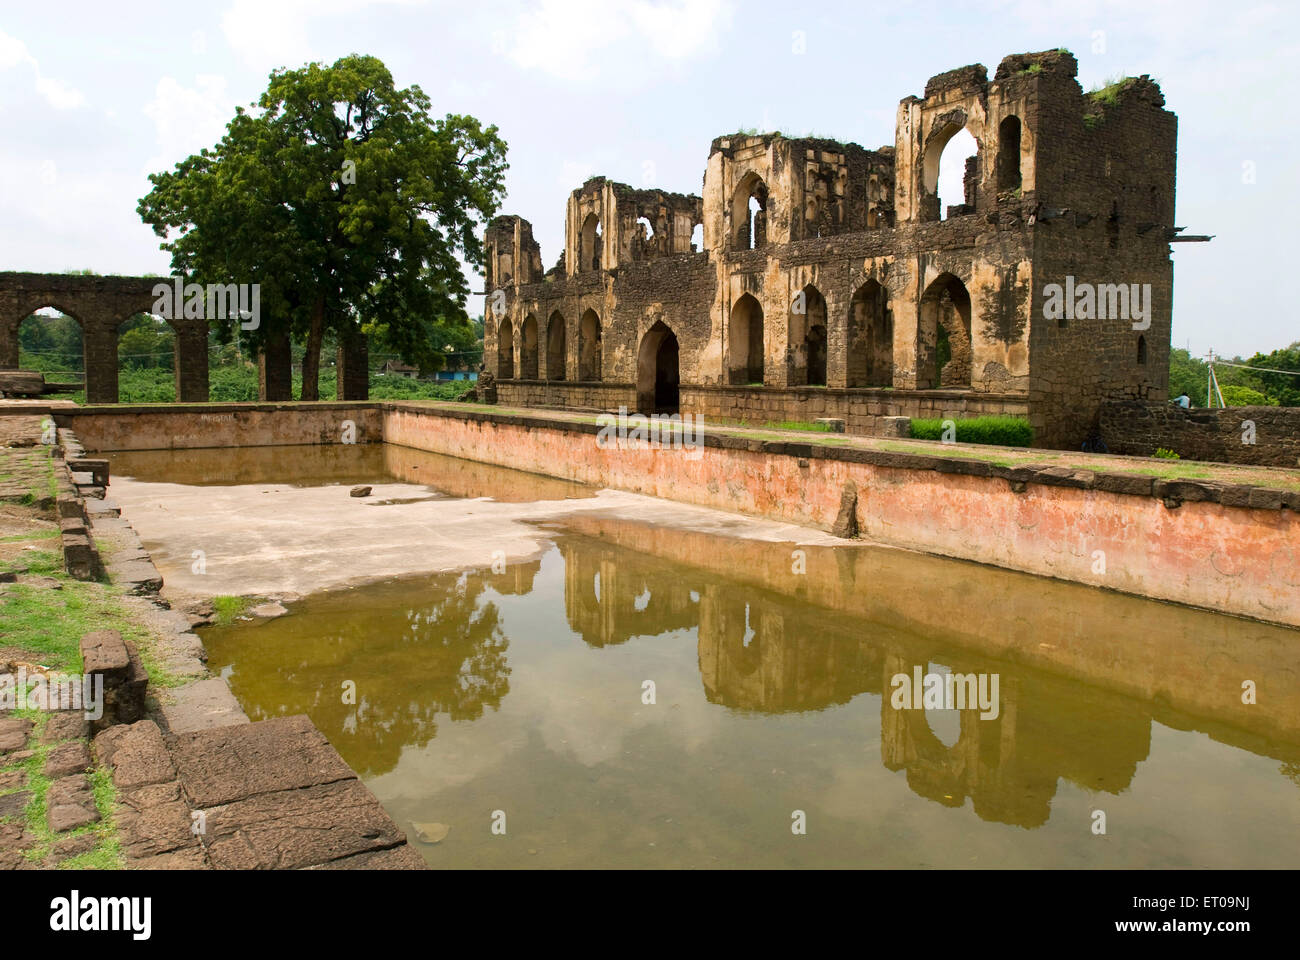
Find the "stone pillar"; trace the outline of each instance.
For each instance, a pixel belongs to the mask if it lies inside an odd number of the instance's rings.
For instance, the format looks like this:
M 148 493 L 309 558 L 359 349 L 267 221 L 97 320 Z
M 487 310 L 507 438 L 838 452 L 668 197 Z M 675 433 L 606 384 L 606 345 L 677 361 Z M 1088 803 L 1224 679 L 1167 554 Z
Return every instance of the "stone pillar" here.
M 178 402 L 208 402 L 209 396 L 208 340 L 206 325 L 185 326 L 177 332 L 174 339 L 174 373 L 176 397 Z
M 0 323 L 0 369 L 17 369 L 19 365 L 19 328 L 23 318 L 19 318 L 13 321 Z
M 93 322 L 84 324 L 83 331 L 84 364 L 86 381 L 86 403 L 118 403 L 118 375 L 117 332 L 115 327 Z
M 292 400 L 292 386 L 290 342 L 287 333 L 269 338 L 265 341 L 259 354 L 259 400 L 279 402 Z
M 369 377 L 367 336 L 357 331 L 351 331 L 341 337 L 336 362 L 337 400 L 368 400 L 368 383 Z

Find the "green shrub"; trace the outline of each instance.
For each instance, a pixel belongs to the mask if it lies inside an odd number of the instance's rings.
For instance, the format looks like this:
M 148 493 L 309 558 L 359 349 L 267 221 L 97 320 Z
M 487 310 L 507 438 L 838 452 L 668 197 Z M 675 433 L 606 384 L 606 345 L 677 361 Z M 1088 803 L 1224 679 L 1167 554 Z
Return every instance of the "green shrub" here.
M 1161 447 L 1156 450 L 1153 456 L 1157 458 L 1174 460 L 1181 459 L 1180 455 L 1176 451 Z
M 1278 399 L 1271 399 L 1261 392 L 1246 386 L 1236 385 L 1225 385 L 1220 388 L 1225 404 L 1229 406 L 1251 406 L 1278 405 Z
M 916 439 L 943 440 L 945 419 L 952 420 L 955 425 L 955 442 L 1020 447 L 1032 446 L 1033 440 L 1033 430 L 1027 419 L 1011 416 L 984 416 L 975 418 L 911 419 L 911 437 Z

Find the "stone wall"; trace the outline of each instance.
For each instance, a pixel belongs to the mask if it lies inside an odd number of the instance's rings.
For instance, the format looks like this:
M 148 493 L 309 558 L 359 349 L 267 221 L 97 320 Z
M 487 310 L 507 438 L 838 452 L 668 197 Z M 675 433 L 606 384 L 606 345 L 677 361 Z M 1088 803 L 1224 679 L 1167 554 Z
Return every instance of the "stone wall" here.
M 72 428 L 86 449 L 102 452 L 121 450 L 175 449 L 341 443 L 347 435 L 358 444 L 382 442 L 382 416 L 379 403 L 318 402 L 314 403 L 200 405 L 181 407 L 166 405 L 141 405 L 109 409 L 90 407 L 58 409 L 51 412 L 59 426 Z
M 824 529 L 834 526 L 847 494 L 860 535 L 871 541 L 1300 627 L 1300 492 L 1073 470 L 1061 467 L 1002 467 L 984 460 L 896 453 L 851 447 L 706 435 L 698 458 L 680 450 L 628 449 L 596 444 L 597 425 L 487 412 L 386 403 L 383 430 L 387 442 L 594 484 Z M 1104 552 L 1104 568 L 1099 572 L 1096 551 Z
M 786 389 L 762 387 L 684 386 L 681 392 L 682 412 L 700 415 L 707 420 L 739 420 L 756 423 L 836 418 L 845 420 L 847 432 L 868 435 L 890 435 L 895 425 L 880 422 L 885 418 L 961 418 L 991 415 L 1026 416 L 1028 407 L 1024 397 L 1012 395 L 972 394 L 960 391 L 927 391 L 847 389 L 809 387 Z
M 622 406 L 631 410 L 636 408 L 636 391 L 634 385 L 622 383 L 529 381 L 516 380 L 497 383 L 498 403 L 504 407 L 551 407 L 583 410 L 616 411 Z
M 1222 409 L 1186 409 L 1168 402 L 1129 401 L 1102 404 L 1100 415 L 1101 436 L 1111 453 L 1151 457 L 1159 447 L 1172 450 L 1183 459 L 1284 467 L 1300 467 L 1300 407 L 1253 406 Z M 1253 443 L 1243 443 L 1243 437 L 1250 437 L 1249 423 L 1253 423 Z

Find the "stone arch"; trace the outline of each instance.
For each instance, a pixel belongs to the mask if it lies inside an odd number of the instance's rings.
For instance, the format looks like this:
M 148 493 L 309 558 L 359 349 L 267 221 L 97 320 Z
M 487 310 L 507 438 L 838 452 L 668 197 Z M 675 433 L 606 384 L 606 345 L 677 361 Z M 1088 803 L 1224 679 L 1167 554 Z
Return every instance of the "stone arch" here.
M 731 214 L 733 247 L 737 249 L 757 249 L 766 245 L 766 228 L 769 216 L 768 203 L 768 187 L 757 172 L 749 172 L 738 184 L 733 197 Z
M 921 298 L 918 311 L 917 354 L 917 389 L 971 386 L 973 356 L 971 337 L 971 299 L 963 282 L 952 273 L 943 273 L 928 285 Z
M 746 293 L 739 298 L 731 308 L 728 335 L 728 382 L 734 385 L 761 384 L 764 380 L 764 320 L 762 306 L 751 294 Z
M 791 303 L 788 320 L 787 359 L 787 382 L 789 386 L 826 385 L 827 308 L 825 298 L 813 284 L 808 284 L 796 294 Z
M 28 305 L 11 316 L 3 319 L 3 326 L 0 330 L 0 368 L 18 368 L 20 364 L 20 354 L 23 331 L 29 319 L 39 323 L 45 321 L 54 321 L 59 319 L 39 312 L 43 310 L 52 310 L 74 322 L 77 330 L 78 345 L 74 353 L 61 359 L 70 362 L 73 370 L 85 371 L 85 325 L 80 317 L 71 310 L 57 302 L 58 298 L 52 298 L 50 302 L 42 302 Z
M 847 371 L 847 387 L 882 387 L 893 386 L 893 314 L 890 308 L 888 288 L 873 278 L 863 283 L 854 294 L 850 303 L 848 324 Z
M 968 118 L 963 110 L 955 110 L 936 121 L 924 147 L 921 166 L 920 220 L 932 221 L 944 219 L 944 198 L 940 196 L 939 190 L 942 162 L 950 142 L 961 133 L 968 132 L 964 140 L 969 140 L 972 145 L 963 170 L 963 194 L 959 203 L 954 205 L 948 197 L 948 206 L 967 205 L 975 209 L 979 169 L 979 158 L 982 148 L 979 140 L 967 130 Z
M 581 381 L 593 382 L 602 380 L 602 327 L 600 319 L 594 310 L 589 309 L 582 314 L 579 326 L 579 373 L 577 378 Z
M 504 380 L 515 379 L 513 325 L 509 319 L 503 319 L 498 328 L 498 365 L 497 378 Z
M 578 272 L 599 271 L 603 265 L 603 237 L 600 218 L 596 213 L 591 213 L 585 218 L 580 236 L 578 263 Z
M 642 338 L 637 360 L 637 385 L 638 411 L 644 414 L 674 414 L 679 412 L 680 404 L 679 345 L 676 335 L 667 324 L 660 320 L 654 323 Z
M 539 378 L 539 343 L 538 324 L 535 316 L 529 313 L 521 326 L 520 337 L 520 359 L 519 378 L 525 380 L 535 380 Z
M 998 129 L 998 150 L 996 162 L 997 191 L 1012 191 L 1020 189 L 1022 182 L 1021 155 L 1021 121 L 1016 115 L 1009 115 L 1000 122 Z
M 566 332 L 565 319 L 557 309 L 550 316 L 547 324 L 546 345 L 546 362 L 545 379 L 561 382 L 566 379 L 565 365 L 566 361 Z

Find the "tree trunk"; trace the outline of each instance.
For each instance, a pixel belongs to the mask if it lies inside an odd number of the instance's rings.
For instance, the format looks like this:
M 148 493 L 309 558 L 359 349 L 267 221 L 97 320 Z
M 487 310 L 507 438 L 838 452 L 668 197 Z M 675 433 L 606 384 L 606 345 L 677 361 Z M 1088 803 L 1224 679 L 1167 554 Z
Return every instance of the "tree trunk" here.
M 302 367 L 302 377 L 301 400 L 306 401 L 319 401 L 319 373 L 320 357 L 323 335 L 325 302 L 323 297 L 318 297 L 313 305 L 309 330 Z

